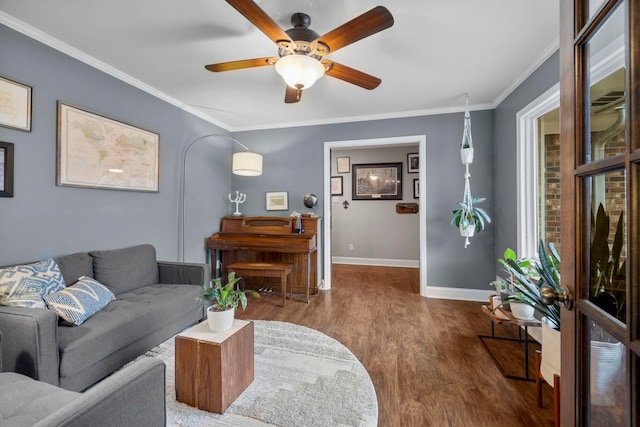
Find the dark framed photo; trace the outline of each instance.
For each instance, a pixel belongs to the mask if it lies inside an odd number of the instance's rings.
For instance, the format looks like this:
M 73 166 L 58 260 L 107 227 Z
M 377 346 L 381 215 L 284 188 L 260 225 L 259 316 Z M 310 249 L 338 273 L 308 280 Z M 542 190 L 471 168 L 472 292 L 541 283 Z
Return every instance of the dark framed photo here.
M 402 163 L 378 163 L 374 164 L 354 164 L 352 176 L 352 200 L 402 200 Z
M 0 197 L 13 197 L 13 187 L 14 165 L 14 144 L 4 142 L 0 142 Z
M 419 197 L 419 179 L 414 179 L 413 182 L 413 197 L 414 199 L 418 199 Z
M 337 173 L 348 173 L 350 170 L 350 158 L 348 157 L 338 157 L 337 160 Z
M 418 173 L 419 171 L 419 153 L 408 153 L 407 156 L 408 173 Z
M 341 176 L 332 176 L 331 179 L 331 195 L 343 195 L 343 177 Z

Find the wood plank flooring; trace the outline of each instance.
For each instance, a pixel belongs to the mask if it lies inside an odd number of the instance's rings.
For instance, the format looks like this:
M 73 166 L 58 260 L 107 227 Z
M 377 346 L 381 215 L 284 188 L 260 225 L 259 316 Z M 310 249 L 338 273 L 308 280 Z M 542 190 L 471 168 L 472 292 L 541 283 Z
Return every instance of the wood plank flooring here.
M 343 265 L 333 265 L 332 289 L 313 296 L 309 305 L 303 302 L 304 295 L 296 295 L 282 309 L 280 295 L 265 295 L 260 300 L 250 299 L 247 311 L 237 311 L 238 318 L 285 321 L 316 329 L 341 342 L 360 360 L 370 374 L 377 394 L 380 426 L 553 426 L 552 388 L 545 383 L 543 390 L 544 409 L 537 408 L 535 402 L 535 382 L 504 379 L 478 335 L 491 335 L 491 321 L 481 312 L 480 303 L 422 298 L 419 294 L 418 269 Z M 508 372 L 524 374 L 523 350 L 507 342 L 490 342 L 490 346 Z M 496 332 L 505 336 L 517 336 L 517 329 L 496 326 Z M 531 374 L 535 358 L 531 357 Z

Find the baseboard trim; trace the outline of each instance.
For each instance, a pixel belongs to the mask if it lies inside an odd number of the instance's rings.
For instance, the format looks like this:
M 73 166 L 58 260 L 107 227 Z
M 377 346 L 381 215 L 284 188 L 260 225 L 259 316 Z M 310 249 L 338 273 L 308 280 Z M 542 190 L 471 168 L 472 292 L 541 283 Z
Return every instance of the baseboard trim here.
M 419 261 L 417 260 L 386 259 L 372 258 L 344 257 L 333 256 L 332 259 L 333 264 L 367 265 L 374 266 L 398 267 L 409 268 L 419 268 Z
M 494 293 L 492 290 L 484 290 L 464 288 L 456 288 L 432 286 L 427 285 L 426 296 L 428 298 L 445 299 L 482 302 L 487 302 L 490 295 Z

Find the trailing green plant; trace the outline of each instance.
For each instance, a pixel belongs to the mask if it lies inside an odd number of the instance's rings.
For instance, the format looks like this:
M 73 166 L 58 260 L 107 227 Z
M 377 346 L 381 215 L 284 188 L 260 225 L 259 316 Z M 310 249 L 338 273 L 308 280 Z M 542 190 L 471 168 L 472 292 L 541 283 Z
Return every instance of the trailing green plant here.
M 241 277 L 235 277 L 235 271 L 228 274 L 227 283 L 223 285 L 221 278 L 216 278 L 212 280 L 211 285 L 204 285 L 200 299 L 211 302 L 214 311 L 225 311 L 231 308 L 237 310 L 239 304 L 244 311 L 247 305 L 247 294 L 259 298 L 259 294 L 252 290 L 242 291 L 237 284 L 241 279 Z
M 626 260 L 621 256 L 624 244 L 623 225 L 623 211 L 619 216 L 613 241 L 611 246 L 609 245 L 610 217 L 606 212 L 602 204 L 600 203 L 596 215 L 591 217 L 590 266 L 590 294 L 594 303 L 613 316 L 624 322 L 626 318 Z
M 470 196 L 469 195 L 464 202 L 459 202 L 460 208 L 453 211 L 453 216 L 451 222 L 455 227 L 464 229 L 468 227 L 472 224 L 475 224 L 475 231 L 478 232 L 484 230 L 486 223 L 490 223 L 491 219 L 485 210 L 476 206 L 487 199 L 483 197 L 479 197 L 475 198 Z
M 521 266 L 516 258 L 507 257 L 502 261 L 506 271 L 511 275 L 510 280 L 516 292 L 506 297 L 502 302 L 521 302 L 530 305 L 550 322 L 550 326 L 560 329 L 560 304 L 557 300 L 551 305 L 546 305 L 541 301 L 540 288 L 545 285 L 549 286 L 557 293 L 561 292 L 560 257 L 553 243 L 549 243 L 546 250 L 544 242 L 540 239 L 538 247 L 539 260 L 533 262 L 533 269 L 527 268 L 526 264 Z

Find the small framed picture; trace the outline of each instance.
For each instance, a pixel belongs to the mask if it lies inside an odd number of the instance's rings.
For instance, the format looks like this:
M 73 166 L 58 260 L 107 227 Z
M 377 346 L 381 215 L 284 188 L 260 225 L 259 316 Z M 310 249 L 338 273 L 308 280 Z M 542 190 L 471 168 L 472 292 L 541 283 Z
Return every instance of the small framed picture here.
M 270 211 L 283 210 L 288 210 L 288 192 L 284 191 L 278 192 L 266 192 L 266 210 Z
M 1 77 L 0 78 L 0 126 L 6 127 L 29 132 L 31 131 L 32 97 L 32 88 L 26 85 Z
M 14 146 L 12 143 L 0 142 L 0 197 L 13 197 L 14 154 Z
M 402 161 L 395 163 L 359 164 L 353 164 L 352 183 L 352 200 L 402 200 Z
M 408 173 L 418 173 L 419 171 L 419 153 L 408 153 L 407 155 Z
M 343 195 L 343 177 L 341 176 L 332 176 L 331 179 L 331 195 Z
M 337 160 L 337 173 L 349 173 L 350 171 L 350 158 L 348 157 L 338 157 Z
M 413 197 L 414 199 L 418 199 L 419 197 L 419 179 L 414 179 L 413 182 Z

